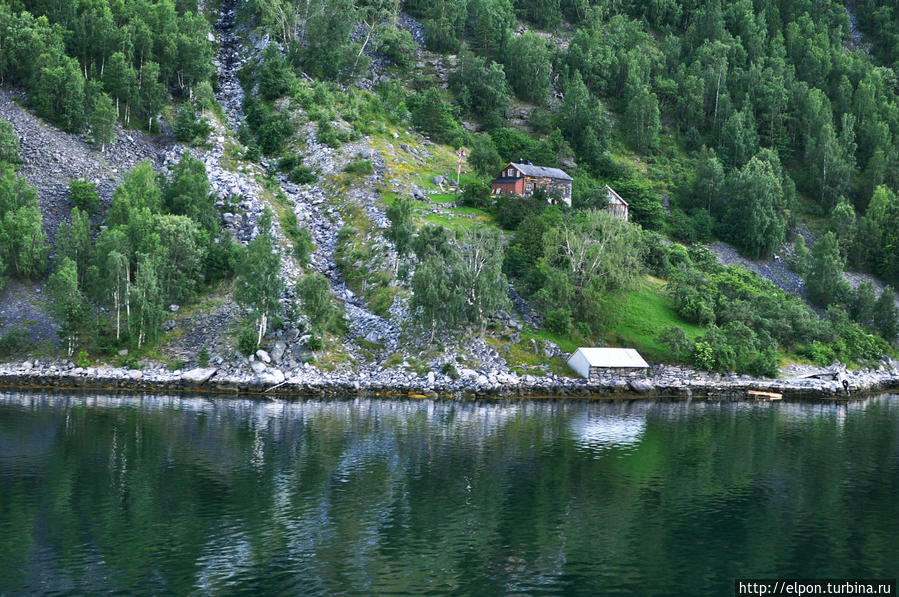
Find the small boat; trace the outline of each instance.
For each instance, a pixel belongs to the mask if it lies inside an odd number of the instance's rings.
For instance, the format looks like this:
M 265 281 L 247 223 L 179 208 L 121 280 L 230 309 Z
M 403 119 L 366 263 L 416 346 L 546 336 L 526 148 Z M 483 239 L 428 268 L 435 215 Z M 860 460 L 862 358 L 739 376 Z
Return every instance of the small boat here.
M 757 400 L 768 401 L 774 401 L 783 399 L 781 393 L 762 391 L 753 390 L 749 390 L 747 393 L 749 398 L 753 398 Z

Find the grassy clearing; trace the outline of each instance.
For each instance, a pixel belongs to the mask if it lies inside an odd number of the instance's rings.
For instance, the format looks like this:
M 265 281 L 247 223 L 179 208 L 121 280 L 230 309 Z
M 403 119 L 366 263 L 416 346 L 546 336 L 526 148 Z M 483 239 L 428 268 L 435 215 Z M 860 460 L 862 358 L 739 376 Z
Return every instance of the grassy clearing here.
M 665 328 L 671 326 L 682 327 L 691 341 L 705 332 L 702 328 L 681 319 L 674 309 L 673 300 L 666 294 L 664 281 L 647 275 L 636 290 L 612 299 L 615 303 L 614 318 L 607 327 L 603 335 L 609 345 L 636 348 L 645 358 L 655 361 L 670 360 L 670 350 L 657 339 L 659 333 Z

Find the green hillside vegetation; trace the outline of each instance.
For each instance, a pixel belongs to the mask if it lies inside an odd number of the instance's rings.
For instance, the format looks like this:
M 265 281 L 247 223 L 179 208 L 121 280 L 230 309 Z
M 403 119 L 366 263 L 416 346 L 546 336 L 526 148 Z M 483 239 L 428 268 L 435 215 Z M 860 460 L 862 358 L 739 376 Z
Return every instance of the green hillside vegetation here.
M 438 328 L 486 333 L 496 312 L 509 309 L 504 290 L 509 280 L 545 317 L 545 336 L 563 347 L 597 343 L 636 346 L 650 357 L 685 362 L 706 369 L 773 375 L 781 358 L 869 363 L 892 351 L 897 327 L 891 288 L 878 297 L 868 285 L 852 292 L 839 275 L 848 266 L 874 274 L 890 286 L 899 283 L 899 168 L 899 108 L 895 88 L 896 8 L 875 0 L 857 4 L 862 46 L 850 36 L 852 21 L 844 5 L 828 0 L 738 0 L 734 2 L 543 0 L 334 1 L 252 0 L 238 5 L 240 23 L 276 40 L 241 70 L 246 120 L 238 134 L 246 161 L 269 157 L 298 184 L 320 183 L 346 223 L 338 239 L 337 262 L 348 286 L 382 316 L 399 296 L 409 298 L 414 320 L 433 346 Z M 207 23 L 191 1 L 0 2 L 0 81 L 25 87 L 37 112 L 73 132 L 88 131 L 103 145 L 110 113 L 149 128 L 169 98 L 186 101 L 174 114 L 175 133 L 184 141 L 201 141 L 208 133 L 213 78 Z M 719 237 L 751 259 L 768 258 L 806 221 L 821 236 L 806 256 L 799 249 L 790 263 L 807 278 L 808 295 L 820 312 L 743 269 L 720 267 L 701 244 Z M 312 139 L 332 149 L 364 139 L 387 163 L 378 191 L 391 224 L 382 234 L 352 199 L 375 169 L 370 156 L 358 155 L 339 174 L 322 178 L 302 157 Z M 529 199 L 491 196 L 487 183 L 509 159 L 562 167 L 574 177 L 572 208 L 549 206 L 541 194 Z M 169 200 L 150 206 L 142 195 L 135 205 L 170 224 L 197 227 L 197 247 L 209 249 L 217 234 L 203 213 Z M 6 275 L 31 276 L 43 273 L 28 265 L 43 243 L 37 236 L 28 250 L 8 242 L 0 254 Z M 280 318 L 268 289 L 242 295 L 254 314 L 256 341 Z M 72 248 L 68 262 L 54 263 L 54 284 L 61 289 L 83 284 L 91 261 Z M 22 214 L 7 226 L 34 226 L 33 201 L 26 192 L 8 190 L 9 211 Z M 127 281 L 145 289 L 150 252 L 129 248 Z M 603 211 L 607 183 L 630 204 L 630 224 Z M 160 296 L 190 296 L 196 289 L 179 285 L 188 273 L 160 273 Z M 403 11 L 424 25 L 425 50 L 421 57 L 410 33 L 397 25 Z M 388 65 L 370 92 L 352 85 L 370 72 L 372 52 Z M 305 240 L 285 209 L 274 210 L 300 253 L 308 254 Z M 113 208 L 110 226 L 129 226 L 129 236 L 145 233 Z M 460 190 L 454 183 L 458 147 L 466 154 Z M 226 278 L 241 270 L 236 256 L 211 279 Z M 4 190 L 18 186 L 12 164 L 4 170 Z M 394 260 L 378 247 L 385 237 L 397 248 Z M 416 189 L 430 201 L 409 200 Z M 450 176 L 441 190 L 434 177 Z

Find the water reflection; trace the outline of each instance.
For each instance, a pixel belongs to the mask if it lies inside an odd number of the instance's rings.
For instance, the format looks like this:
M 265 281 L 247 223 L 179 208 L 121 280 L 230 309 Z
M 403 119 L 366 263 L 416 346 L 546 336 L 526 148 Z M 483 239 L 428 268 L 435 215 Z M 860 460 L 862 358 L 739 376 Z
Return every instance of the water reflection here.
M 0 594 L 122 592 L 126 593 L 457 594 L 711 594 L 731 591 L 734 576 L 896 576 L 899 551 L 894 540 L 899 528 L 899 399 L 891 395 L 845 404 L 618 401 L 613 402 L 525 401 L 335 400 L 259 401 L 217 397 L 77 395 L 0 393 Z
M 654 405 L 648 402 L 618 402 L 614 403 L 591 403 L 578 414 L 574 414 L 571 419 L 571 429 L 577 443 L 581 447 L 598 455 L 609 449 L 626 449 L 638 444 L 646 427 L 647 414 Z

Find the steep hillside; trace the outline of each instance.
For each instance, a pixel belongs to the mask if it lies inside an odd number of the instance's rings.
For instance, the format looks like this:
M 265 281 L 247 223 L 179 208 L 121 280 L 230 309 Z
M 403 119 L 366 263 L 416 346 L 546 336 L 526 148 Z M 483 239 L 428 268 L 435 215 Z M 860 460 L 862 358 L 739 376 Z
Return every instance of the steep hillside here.
M 195 47 L 206 62 L 177 59 L 175 66 L 154 62 L 145 80 L 143 55 L 87 50 L 73 41 L 96 14 L 25 2 L 76 37 L 47 34 L 61 72 L 84 89 L 83 107 L 46 100 L 49 70 L 9 72 L 25 91 L 0 91 L 0 118 L 11 122 L 23 159 L 3 171 L 10 189 L 22 178 L 36 189 L 49 258 L 43 267 L 19 267 L 14 239 L 0 245 L 7 282 L 0 307 L 4 334 L 29 332 L 43 354 L 179 367 L 214 363 L 224 371 L 278 378 L 276 371 L 307 367 L 372 375 L 386 368 L 454 377 L 461 369 L 489 376 L 567 371 L 557 357 L 581 344 L 636 346 L 653 359 L 683 362 L 705 369 L 774 375 L 781 360 L 868 364 L 893 351 L 897 328 L 895 295 L 889 287 L 859 273 L 842 282 L 847 263 L 893 282 L 895 196 L 884 158 L 891 148 L 889 109 L 897 103 L 842 7 L 829 1 L 791 7 L 762 18 L 737 6 L 686 7 L 659 14 L 629 2 L 610 11 L 563 4 L 540 12 L 533 2 L 349 3 L 227 1 L 175 7 L 177 48 Z M 552 204 L 553 193 L 527 198 L 492 195 L 487 182 L 511 159 L 564 168 L 573 175 L 572 208 Z M 170 10 L 137 3 L 110 13 L 125 23 L 152 23 Z M 86 214 L 73 208 L 72 180 L 95 184 L 100 206 Z M 605 212 L 607 183 L 631 204 L 629 224 Z M 804 38 L 833 60 L 814 70 L 799 45 Z M 810 253 L 788 236 L 797 226 L 816 230 Z M 11 213 L 31 214 L 26 193 L 6 199 Z M 20 14 L 21 29 L 40 31 L 42 21 Z M 833 29 L 822 38 L 811 13 Z M 16 27 L 5 27 L 0 40 L 16 40 Z M 110 137 L 101 134 L 114 105 Z M 7 352 L 31 350 L 18 339 Z M 153 42 L 154 58 L 168 50 Z

